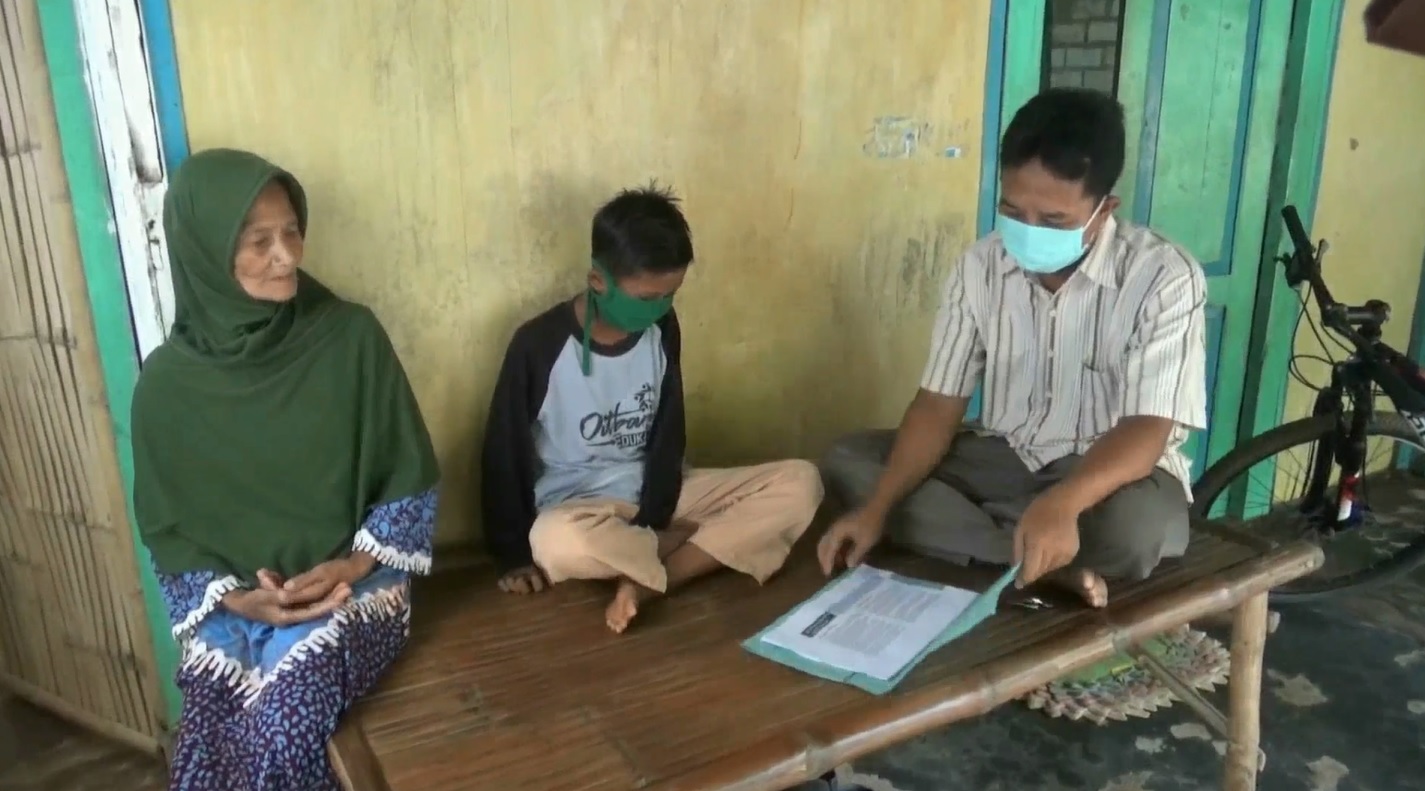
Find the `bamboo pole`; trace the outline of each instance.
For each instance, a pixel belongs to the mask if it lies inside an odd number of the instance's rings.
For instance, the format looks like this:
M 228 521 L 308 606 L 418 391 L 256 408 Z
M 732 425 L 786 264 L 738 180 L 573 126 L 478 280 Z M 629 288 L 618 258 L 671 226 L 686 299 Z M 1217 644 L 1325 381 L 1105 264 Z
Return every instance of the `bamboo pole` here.
M 1225 758 L 1223 787 L 1227 791 L 1251 791 L 1255 789 L 1259 763 L 1261 681 L 1267 620 L 1267 595 L 1265 591 L 1249 598 L 1236 608 L 1231 647 L 1231 664 L 1229 688 L 1230 709 L 1228 750 Z
M 1140 648 L 1131 653 L 1134 659 L 1167 687 L 1186 705 L 1190 708 L 1216 733 L 1225 738 L 1230 738 L 1228 718 L 1209 701 L 1176 675 L 1158 659 L 1148 652 Z
M 143 735 L 129 728 L 114 723 L 82 709 L 59 696 L 11 676 L 0 675 L 0 684 L 16 696 L 88 730 L 132 747 L 146 754 L 161 756 L 161 745 L 158 740 Z

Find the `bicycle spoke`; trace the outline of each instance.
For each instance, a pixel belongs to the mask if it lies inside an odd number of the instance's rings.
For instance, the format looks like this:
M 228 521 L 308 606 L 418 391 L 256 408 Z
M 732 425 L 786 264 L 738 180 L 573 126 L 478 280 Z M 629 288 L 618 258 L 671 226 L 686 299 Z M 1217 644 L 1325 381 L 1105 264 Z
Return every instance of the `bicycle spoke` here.
M 1351 516 L 1346 525 L 1338 529 L 1336 499 L 1341 469 L 1332 463 L 1323 502 L 1311 513 L 1303 512 L 1303 500 L 1308 490 L 1320 444 L 1318 440 L 1305 441 L 1254 462 L 1230 485 L 1223 485 L 1216 494 L 1221 500 L 1227 491 L 1237 491 L 1243 517 L 1231 520 L 1236 526 L 1276 543 L 1305 539 L 1321 545 L 1327 557 L 1321 570 L 1285 588 L 1289 591 L 1319 592 L 1352 586 L 1382 574 L 1384 569 L 1396 565 L 1398 556 L 1419 544 L 1425 552 L 1425 494 L 1411 496 L 1411 488 L 1419 479 L 1395 468 L 1396 460 L 1409 457 L 1396 452 L 1398 447 L 1421 449 L 1418 444 L 1385 434 L 1369 435 Z M 1213 503 L 1200 503 L 1203 512 L 1210 512 Z

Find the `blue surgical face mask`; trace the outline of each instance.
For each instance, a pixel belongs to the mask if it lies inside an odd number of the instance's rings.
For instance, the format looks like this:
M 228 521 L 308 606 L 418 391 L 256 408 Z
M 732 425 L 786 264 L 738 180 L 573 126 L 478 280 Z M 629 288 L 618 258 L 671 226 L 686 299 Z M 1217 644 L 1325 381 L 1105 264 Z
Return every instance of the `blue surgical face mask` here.
M 1023 270 L 1036 274 L 1051 274 L 1061 271 L 1078 261 L 1088 249 L 1084 236 L 1086 229 L 1103 205 L 1105 199 L 1101 200 L 1084 226 L 1076 229 L 1061 229 L 1033 226 L 1000 213 L 998 229 L 1006 251 Z

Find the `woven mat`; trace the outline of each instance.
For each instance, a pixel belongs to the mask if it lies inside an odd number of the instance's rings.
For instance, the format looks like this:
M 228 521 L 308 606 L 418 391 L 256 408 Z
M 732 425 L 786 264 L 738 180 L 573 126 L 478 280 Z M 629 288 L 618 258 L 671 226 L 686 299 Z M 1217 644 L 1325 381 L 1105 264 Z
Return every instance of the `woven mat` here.
M 1029 707 L 1055 717 L 1089 721 L 1101 725 L 1111 721 L 1123 721 L 1131 717 L 1146 718 L 1157 710 L 1170 707 L 1177 698 L 1172 691 L 1130 656 L 1118 655 L 1033 691 L 1023 699 Z M 1229 652 L 1223 644 L 1204 633 L 1184 626 L 1145 644 L 1143 649 L 1190 687 L 1203 691 L 1209 691 L 1227 682 L 1230 668 Z

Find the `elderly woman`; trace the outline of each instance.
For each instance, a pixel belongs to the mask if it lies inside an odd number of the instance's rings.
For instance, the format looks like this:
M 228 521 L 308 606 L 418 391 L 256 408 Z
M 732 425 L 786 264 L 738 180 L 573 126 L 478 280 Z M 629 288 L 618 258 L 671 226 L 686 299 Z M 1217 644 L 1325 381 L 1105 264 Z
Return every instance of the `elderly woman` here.
M 163 215 L 177 302 L 173 334 L 147 359 L 133 399 L 134 511 L 160 581 L 183 657 L 177 681 L 185 699 L 172 762 L 171 788 L 187 791 L 266 791 L 337 788 L 324 747 L 346 708 L 373 685 L 407 642 L 409 618 L 408 574 L 429 572 L 438 473 L 431 444 L 406 376 L 382 327 L 369 308 L 341 299 L 301 269 L 307 225 L 306 195 L 294 177 L 251 153 L 213 149 L 193 156 L 173 175 Z

